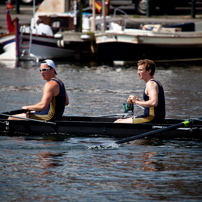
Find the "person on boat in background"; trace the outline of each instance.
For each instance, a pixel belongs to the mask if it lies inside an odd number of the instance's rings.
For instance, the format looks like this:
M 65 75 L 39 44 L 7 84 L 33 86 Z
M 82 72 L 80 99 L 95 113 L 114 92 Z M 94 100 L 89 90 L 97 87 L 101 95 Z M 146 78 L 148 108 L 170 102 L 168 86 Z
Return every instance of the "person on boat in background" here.
M 114 123 L 134 123 L 155 122 L 163 122 L 165 118 L 165 102 L 164 91 L 162 86 L 161 83 L 154 78 L 155 68 L 156 66 L 154 62 L 150 60 L 146 59 L 142 60 L 138 60 L 138 71 L 137 73 L 140 79 L 144 80 L 146 84 L 146 86 L 143 93 L 143 100 L 138 99 L 135 95 L 130 95 L 127 101 L 128 104 L 136 104 L 141 106 L 144 107 L 144 114 L 136 117 L 132 117 L 124 119 L 119 119 Z
M 43 95 L 41 101 L 34 105 L 23 106 L 22 109 L 28 110 L 29 112 L 27 113 L 15 115 L 17 117 L 27 118 L 39 120 L 50 121 L 60 120 L 63 114 L 65 107 L 65 106 L 69 104 L 69 99 L 65 89 L 65 87 L 62 81 L 56 77 L 57 74 L 54 62 L 51 60 L 47 59 L 41 63 L 39 71 L 41 72 L 41 75 L 43 79 L 47 81 L 43 88 Z M 17 119 L 14 117 L 9 117 L 9 119 Z
M 40 35 L 49 36 L 53 36 L 53 32 L 50 26 L 46 24 L 44 24 L 42 19 L 39 18 L 37 21 L 36 34 Z

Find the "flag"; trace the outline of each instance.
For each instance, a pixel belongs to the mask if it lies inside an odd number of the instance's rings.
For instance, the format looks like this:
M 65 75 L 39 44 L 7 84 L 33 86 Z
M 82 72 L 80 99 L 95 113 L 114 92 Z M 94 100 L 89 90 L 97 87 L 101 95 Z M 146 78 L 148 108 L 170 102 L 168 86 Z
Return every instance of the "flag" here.
M 100 12 L 101 14 L 102 4 L 96 1 L 95 2 L 95 7 L 99 14 Z
M 101 14 L 102 4 L 95 0 L 95 7 L 99 14 L 100 12 Z M 90 5 L 94 4 L 93 3 L 93 0 L 90 0 Z
M 8 9 L 6 13 L 7 21 L 7 28 L 9 32 L 10 34 L 10 32 L 14 32 L 15 31 L 15 27 L 12 20 Z

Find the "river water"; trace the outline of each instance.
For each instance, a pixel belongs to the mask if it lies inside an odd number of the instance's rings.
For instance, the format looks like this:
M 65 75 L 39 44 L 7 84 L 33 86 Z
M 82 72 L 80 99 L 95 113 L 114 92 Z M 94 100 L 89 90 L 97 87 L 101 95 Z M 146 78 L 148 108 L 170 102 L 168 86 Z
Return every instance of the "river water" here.
M 113 141 L 109 138 L 103 138 L 76 137 L 58 141 L 31 139 L 27 140 L 22 137 L 10 137 L 0 135 L 0 192 L 1 202 L 22 201 L 30 202 L 41 201 L 87 201 L 156 201 L 202 201 L 202 145 L 200 141 L 139 140 L 110 149 L 93 150 L 88 147 L 97 143 Z M 138 78 L 135 64 L 133 65 L 112 67 L 105 65 L 72 64 L 67 62 L 56 62 L 58 77 L 63 80 L 70 99 L 70 104 L 65 110 L 65 114 L 73 115 L 92 116 L 119 113 L 123 113 L 123 105 L 129 94 L 134 94 L 141 98 L 145 83 Z M 159 64 L 154 77 L 164 85 L 166 99 L 167 118 L 188 118 L 201 117 L 202 111 L 202 63 L 194 63 L 171 64 Z M 32 62 L 22 62 L 17 64 L 0 62 L 1 77 L 0 86 L 1 112 L 19 109 L 24 105 L 33 104 L 39 101 L 42 95 L 42 88 L 45 83 L 42 79 L 38 70 L 40 63 Z M 143 109 L 136 108 L 134 113 L 141 114 Z

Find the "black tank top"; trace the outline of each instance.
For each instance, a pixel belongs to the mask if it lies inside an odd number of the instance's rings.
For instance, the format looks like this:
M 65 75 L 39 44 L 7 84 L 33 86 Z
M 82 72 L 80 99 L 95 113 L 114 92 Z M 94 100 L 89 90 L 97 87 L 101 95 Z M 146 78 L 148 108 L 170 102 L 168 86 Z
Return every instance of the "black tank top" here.
M 165 118 L 165 99 L 164 92 L 163 88 L 161 84 L 155 80 L 150 80 L 156 82 L 158 86 L 159 90 L 158 97 L 158 104 L 155 108 L 154 106 L 154 114 L 155 116 L 154 119 L 151 121 L 156 122 L 162 122 Z M 145 108 L 144 113 L 144 117 L 146 117 L 150 116 L 150 108 Z M 149 100 L 149 95 L 148 97 L 145 93 L 145 91 L 144 89 L 143 96 L 144 100 L 147 101 Z
M 40 120 L 50 121 L 61 120 L 62 115 L 63 115 L 66 103 L 66 93 L 65 89 L 64 84 L 61 85 L 59 81 L 55 79 L 51 79 L 58 83 L 59 87 L 60 87 L 60 91 L 58 95 L 57 96 L 53 96 L 51 101 L 47 108 L 44 110 L 39 112 L 37 111 L 34 113 L 30 113 L 29 118 Z

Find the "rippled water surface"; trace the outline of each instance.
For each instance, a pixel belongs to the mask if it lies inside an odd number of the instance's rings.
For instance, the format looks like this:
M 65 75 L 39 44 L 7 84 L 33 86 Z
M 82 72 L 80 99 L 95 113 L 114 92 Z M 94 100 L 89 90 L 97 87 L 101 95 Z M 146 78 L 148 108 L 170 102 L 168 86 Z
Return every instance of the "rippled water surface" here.
M 89 146 L 105 142 L 110 142 L 115 139 L 80 137 L 69 138 L 59 141 L 18 137 L 0 136 L 0 194 L 2 202 L 15 201 L 100 201 L 202 201 L 202 142 L 198 141 L 140 140 L 109 149 L 89 149 Z M 70 105 L 65 109 L 65 114 L 78 115 L 101 115 L 119 113 L 123 113 L 123 105 L 129 94 L 135 94 L 141 99 L 145 83 L 138 78 L 135 65 L 124 67 L 95 66 L 70 64 L 66 62 L 57 62 L 58 78 L 63 80 L 70 99 Z M 155 78 L 161 81 L 165 89 L 167 118 L 190 118 L 202 116 L 202 64 L 172 64 L 166 65 L 159 64 L 157 69 Z M 1 77 L 0 84 L 1 112 L 11 110 L 19 109 L 24 105 L 37 103 L 41 98 L 44 83 L 38 71 L 39 64 L 33 62 L 25 63 L 20 63 L 18 68 L 14 68 L 13 64 L 4 63 L 0 62 Z M 135 114 L 142 113 L 142 109 L 136 108 Z

